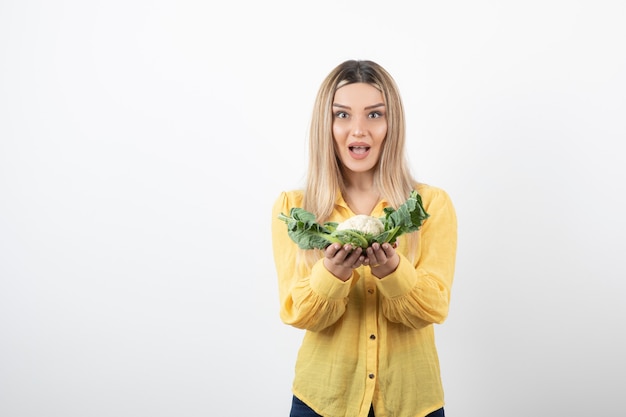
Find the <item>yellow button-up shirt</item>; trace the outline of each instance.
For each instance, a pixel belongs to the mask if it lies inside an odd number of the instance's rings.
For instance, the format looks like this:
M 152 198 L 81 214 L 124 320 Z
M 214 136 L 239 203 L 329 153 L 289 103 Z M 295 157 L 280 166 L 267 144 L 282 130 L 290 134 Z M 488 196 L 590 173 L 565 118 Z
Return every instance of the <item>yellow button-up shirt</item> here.
M 356 268 L 351 278 L 343 282 L 328 271 L 320 259 L 311 268 L 297 258 L 298 248 L 288 235 L 285 223 L 276 218 L 281 211 L 287 215 L 292 207 L 302 207 L 302 191 L 282 192 L 274 204 L 272 228 L 274 258 L 277 271 L 281 319 L 287 324 L 306 330 L 296 361 L 293 393 L 323 417 L 366 417 L 372 403 L 377 417 L 421 417 L 442 407 L 444 403 L 438 356 L 435 345 L 433 323 L 441 323 L 447 317 L 454 272 L 457 242 L 457 220 L 453 205 L 447 193 L 439 188 L 421 184 L 416 187 L 430 216 L 421 227 L 419 241 L 414 256 L 408 256 L 406 234 L 398 239 L 399 264 L 396 271 L 381 279 L 372 275 L 369 266 Z M 339 222 L 355 215 L 340 196 L 329 221 Z M 382 217 L 386 201 L 380 201 L 370 215 Z

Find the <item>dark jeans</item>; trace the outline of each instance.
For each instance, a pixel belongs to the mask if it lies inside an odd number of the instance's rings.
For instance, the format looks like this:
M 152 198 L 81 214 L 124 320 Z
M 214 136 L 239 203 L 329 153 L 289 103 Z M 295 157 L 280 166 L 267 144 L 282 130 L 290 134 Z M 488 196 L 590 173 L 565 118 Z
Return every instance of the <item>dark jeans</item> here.
M 309 407 L 303 402 L 295 396 L 293 396 L 291 412 L 290 413 L 290 417 L 323 417 L 316 413 Z M 444 409 L 442 408 L 427 415 L 426 417 L 445 417 Z M 368 417 L 375 417 L 373 408 L 370 408 L 369 412 Z

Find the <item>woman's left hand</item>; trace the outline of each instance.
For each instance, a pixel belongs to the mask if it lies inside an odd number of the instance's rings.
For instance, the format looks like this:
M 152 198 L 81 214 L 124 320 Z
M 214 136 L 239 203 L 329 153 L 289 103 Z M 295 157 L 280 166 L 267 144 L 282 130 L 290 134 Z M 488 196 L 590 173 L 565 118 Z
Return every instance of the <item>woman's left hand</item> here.
M 364 264 L 370 266 L 373 275 L 379 278 L 382 278 L 387 275 L 396 270 L 400 260 L 399 256 L 396 252 L 395 247 L 388 243 L 378 244 L 380 243 L 375 243 L 366 249 L 366 258 Z

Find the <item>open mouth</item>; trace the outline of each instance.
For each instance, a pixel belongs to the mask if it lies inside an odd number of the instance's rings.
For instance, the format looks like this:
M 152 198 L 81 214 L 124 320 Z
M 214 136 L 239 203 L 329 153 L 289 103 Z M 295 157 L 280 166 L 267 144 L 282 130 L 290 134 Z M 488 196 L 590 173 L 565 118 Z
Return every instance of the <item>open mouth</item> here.
M 359 155 L 366 154 L 370 149 L 370 147 L 368 146 L 350 146 L 349 148 L 350 152 Z

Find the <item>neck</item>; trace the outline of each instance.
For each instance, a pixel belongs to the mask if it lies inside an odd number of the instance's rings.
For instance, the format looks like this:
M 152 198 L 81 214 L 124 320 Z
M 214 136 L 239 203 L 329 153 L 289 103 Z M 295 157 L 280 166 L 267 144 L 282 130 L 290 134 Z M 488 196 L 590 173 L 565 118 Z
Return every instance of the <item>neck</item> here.
M 357 192 L 361 193 L 365 193 L 378 192 L 375 190 L 373 173 L 369 172 L 363 173 L 344 173 L 344 186 L 345 190 Z

